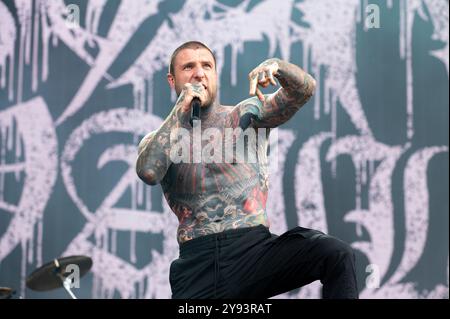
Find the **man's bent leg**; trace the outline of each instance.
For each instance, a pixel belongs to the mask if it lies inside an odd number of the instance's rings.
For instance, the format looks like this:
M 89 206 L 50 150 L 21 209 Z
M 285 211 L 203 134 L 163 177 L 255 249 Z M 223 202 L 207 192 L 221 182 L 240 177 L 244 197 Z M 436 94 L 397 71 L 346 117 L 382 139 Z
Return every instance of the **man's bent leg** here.
M 336 238 L 311 229 L 297 227 L 279 236 L 273 236 L 264 243 L 263 247 L 255 255 L 249 254 L 250 258 L 239 262 L 248 264 L 246 268 L 252 271 L 241 272 L 239 282 L 235 284 L 238 294 L 237 298 L 268 298 L 306 285 L 316 280 L 320 280 L 323 285 L 323 298 L 344 299 L 358 299 L 358 293 L 355 270 L 355 260 L 352 248 L 347 244 Z M 248 267 L 249 263 L 253 265 Z

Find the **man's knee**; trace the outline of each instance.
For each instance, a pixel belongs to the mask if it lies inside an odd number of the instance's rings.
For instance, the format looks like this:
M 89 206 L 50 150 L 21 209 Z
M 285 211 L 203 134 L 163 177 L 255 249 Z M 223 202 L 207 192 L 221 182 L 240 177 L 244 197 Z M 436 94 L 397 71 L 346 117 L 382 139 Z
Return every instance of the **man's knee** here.
M 328 258 L 333 259 L 337 259 L 341 261 L 349 261 L 353 264 L 355 259 L 355 254 L 353 249 L 350 245 L 346 243 L 341 240 L 331 236 L 326 236 L 326 238 L 323 238 L 324 244 L 324 251 Z

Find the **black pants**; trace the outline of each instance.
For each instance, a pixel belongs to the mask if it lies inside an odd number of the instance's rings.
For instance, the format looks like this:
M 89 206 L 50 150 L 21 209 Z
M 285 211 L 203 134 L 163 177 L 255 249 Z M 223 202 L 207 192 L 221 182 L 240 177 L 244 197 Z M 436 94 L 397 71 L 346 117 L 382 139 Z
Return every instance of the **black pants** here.
M 173 261 L 170 268 L 170 282 L 172 290 L 172 298 L 268 298 L 306 285 L 319 279 L 323 285 L 322 298 L 358 298 L 355 270 L 354 254 L 350 246 L 338 239 L 318 231 L 301 227 L 296 227 L 279 236 L 270 233 L 264 225 L 254 227 L 237 229 L 199 237 L 181 244 L 179 258 Z

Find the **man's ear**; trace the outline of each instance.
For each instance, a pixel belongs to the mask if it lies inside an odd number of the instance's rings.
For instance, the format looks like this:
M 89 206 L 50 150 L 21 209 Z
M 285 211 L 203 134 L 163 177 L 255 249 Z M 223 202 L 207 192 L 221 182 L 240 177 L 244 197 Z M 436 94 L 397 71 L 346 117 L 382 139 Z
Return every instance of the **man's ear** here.
M 174 77 L 171 73 L 167 73 L 167 80 L 171 88 L 174 89 L 175 87 L 175 81 Z

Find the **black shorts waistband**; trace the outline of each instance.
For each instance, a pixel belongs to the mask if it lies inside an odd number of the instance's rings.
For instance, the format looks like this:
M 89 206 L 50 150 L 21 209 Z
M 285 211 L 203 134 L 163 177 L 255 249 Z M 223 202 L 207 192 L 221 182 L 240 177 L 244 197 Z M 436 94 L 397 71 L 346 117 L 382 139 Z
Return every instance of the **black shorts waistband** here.
M 218 240 L 221 245 L 228 244 L 236 239 L 241 237 L 249 232 L 257 230 L 263 230 L 268 231 L 267 227 L 261 224 L 260 225 L 249 227 L 228 230 L 218 233 L 205 235 L 188 241 L 180 244 L 180 258 L 192 253 L 199 252 L 209 249 L 215 248 Z

